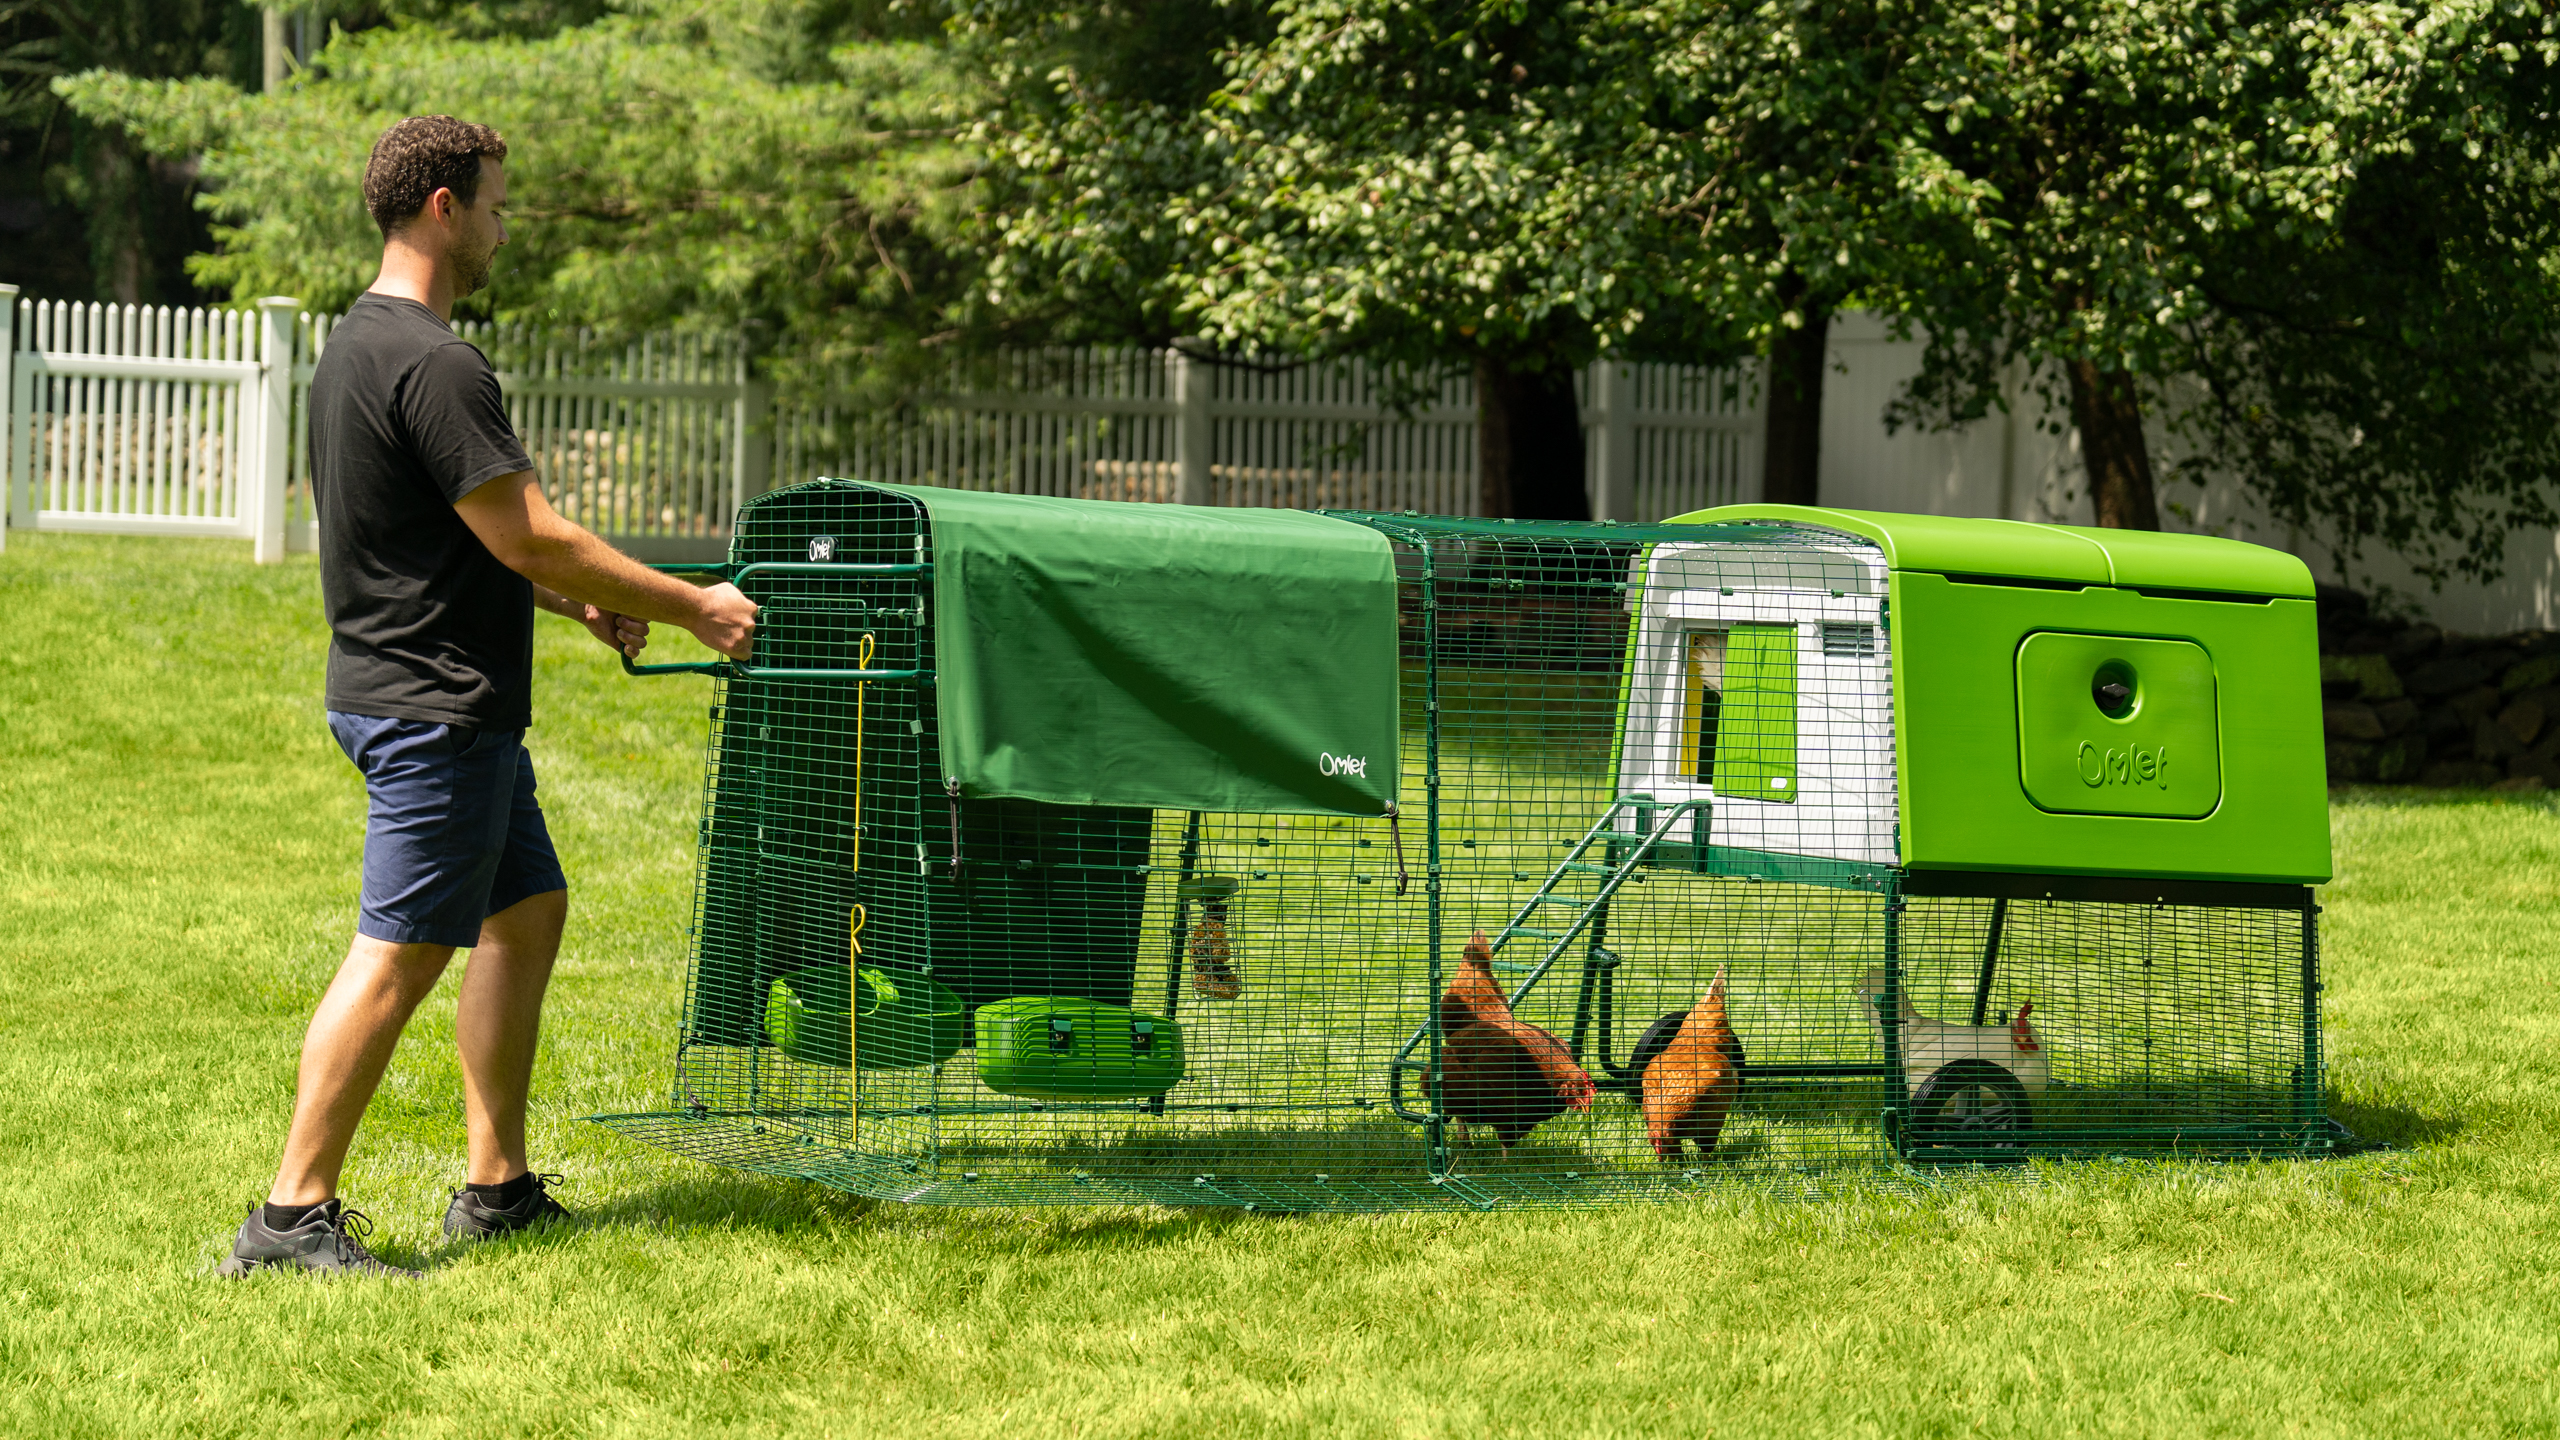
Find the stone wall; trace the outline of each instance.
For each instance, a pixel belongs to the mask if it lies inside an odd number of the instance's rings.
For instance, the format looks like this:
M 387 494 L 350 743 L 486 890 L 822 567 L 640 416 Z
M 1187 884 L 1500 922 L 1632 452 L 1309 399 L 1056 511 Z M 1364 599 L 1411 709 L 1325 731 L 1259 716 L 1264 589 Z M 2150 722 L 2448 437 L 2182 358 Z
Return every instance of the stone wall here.
M 2323 587 L 2320 593 L 2320 658 L 2328 775 L 2332 783 L 2354 781 L 2531 790 L 2560 786 L 2560 631 L 2538 630 L 2485 638 L 2449 633 L 2430 623 L 2389 620 L 2371 614 L 2362 595 Z

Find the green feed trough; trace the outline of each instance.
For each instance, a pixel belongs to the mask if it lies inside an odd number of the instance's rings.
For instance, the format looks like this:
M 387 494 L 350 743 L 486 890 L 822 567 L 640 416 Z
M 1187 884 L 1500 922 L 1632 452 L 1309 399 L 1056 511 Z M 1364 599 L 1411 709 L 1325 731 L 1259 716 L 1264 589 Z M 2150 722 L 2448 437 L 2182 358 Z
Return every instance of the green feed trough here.
M 1047 499 L 819 480 L 750 501 L 723 567 L 764 609 L 753 663 L 683 667 L 715 676 L 687 990 L 666 1109 L 599 1119 L 628 1135 L 716 1163 L 916 1203 L 1156 1202 L 1317 1211 L 1606 1203 L 2097 1155 L 2218 1158 L 2325 1153 L 2313 891 L 2330 873 L 2310 576 L 2288 555 L 2220 539 L 1770 506 L 1726 507 L 1651 526 L 1210 509 Z

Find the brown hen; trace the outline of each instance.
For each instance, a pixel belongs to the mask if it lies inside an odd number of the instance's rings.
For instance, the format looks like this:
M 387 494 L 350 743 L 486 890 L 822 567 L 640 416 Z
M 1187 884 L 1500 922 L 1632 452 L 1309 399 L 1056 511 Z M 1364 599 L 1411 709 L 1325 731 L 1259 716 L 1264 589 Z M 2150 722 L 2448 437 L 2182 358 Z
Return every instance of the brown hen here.
M 1685 1019 L 1668 1045 L 1643 1070 L 1641 1080 L 1642 1103 L 1649 1138 L 1659 1158 L 1675 1161 L 1683 1156 L 1683 1141 L 1696 1141 L 1702 1156 L 1711 1154 L 1741 1088 L 1745 1058 L 1741 1042 L 1729 1023 L 1725 1005 L 1725 970 L 1720 966 L 1709 989 Z
M 1492 970 L 1492 952 L 1485 933 L 1479 928 L 1465 947 L 1461 966 L 1438 1001 L 1438 1017 L 1443 1036 L 1451 1035 L 1471 1024 L 1512 1022 L 1515 1016 Z
M 1592 1080 L 1555 1036 L 1515 1017 L 1491 970 L 1491 948 L 1480 930 L 1467 946 L 1460 970 L 1440 999 L 1437 1012 L 1443 1032 L 1437 1090 L 1443 1111 L 1462 1124 L 1482 1124 L 1492 1129 L 1505 1152 L 1538 1125 L 1567 1110 L 1588 1109 L 1596 1093 Z

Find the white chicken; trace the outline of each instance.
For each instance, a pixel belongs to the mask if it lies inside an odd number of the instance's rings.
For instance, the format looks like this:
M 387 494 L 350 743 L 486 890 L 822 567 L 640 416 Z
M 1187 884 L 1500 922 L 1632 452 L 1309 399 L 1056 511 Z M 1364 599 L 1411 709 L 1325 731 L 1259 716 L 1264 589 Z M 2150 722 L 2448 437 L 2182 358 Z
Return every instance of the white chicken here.
M 2029 1017 L 2034 1005 L 2027 1001 L 2006 1025 L 1979 1026 L 1951 1024 L 1918 1014 L 1907 990 L 1900 996 L 1900 1042 L 1908 1086 L 1915 1096 L 1928 1077 L 1955 1060 L 1981 1059 L 2001 1066 L 2012 1073 L 2030 1096 L 2041 1094 L 2047 1086 L 2050 1070 L 2049 1056 Z M 1880 1006 L 1884 977 L 1882 969 L 1870 968 L 1859 991 L 1867 1018 L 1881 1040 Z

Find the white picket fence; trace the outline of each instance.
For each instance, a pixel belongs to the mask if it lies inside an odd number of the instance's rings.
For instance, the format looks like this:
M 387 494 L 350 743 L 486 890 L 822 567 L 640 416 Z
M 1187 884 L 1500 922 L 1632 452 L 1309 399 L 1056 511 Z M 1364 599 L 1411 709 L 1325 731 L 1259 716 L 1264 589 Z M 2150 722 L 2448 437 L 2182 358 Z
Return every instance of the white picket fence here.
M 733 339 L 664 333 L 617 345 L 578 332 L 467 325 L 461 331 L 491 355 L 518 431 L 555 508 L 645 559 L 692 559 L 722 554 L 737 506 L 771 486 L 825 475 L 1072 497 L 1201 504 L 1469 513 L 1475 508 L 1475 413 L 1471 384 L 1458 376 L 1398 409 L 1389 376 L 1359 361 L 1270 368 L 1218 364 L 1175 350 L 1099 349 L 1023 352 L 892 412 L 779 401 Z M 305 437 L 307 385 L 336 317 L 303 313 L 290 298 L 232 310 L 31 302 L 0 285 L 10 401 L 5 477 L 8 524 L 21 528 L 250 538 L 261 561 L 314 543 Z M 1579 379 L 1588 441 L 1586 482 L 1597 517 L 1648 520 L 1758 494 L 1757 372 L 1597 364 Z
M 296 319 L 293 301 L 269 301 L 253 310 L 201 310 L 16 302 L 16 286 L 0 286 L 0 308 L 12 333 L 5 347 L 10 419 L 5 441 L 8 525 L 19 528 L 253 538 L 259 560 L 280 559 L 284 553 L 291 352 Z

